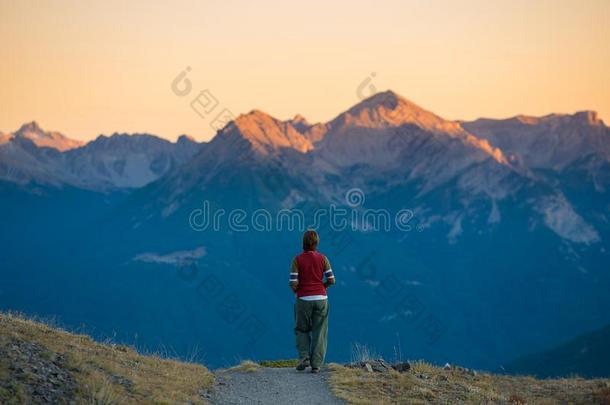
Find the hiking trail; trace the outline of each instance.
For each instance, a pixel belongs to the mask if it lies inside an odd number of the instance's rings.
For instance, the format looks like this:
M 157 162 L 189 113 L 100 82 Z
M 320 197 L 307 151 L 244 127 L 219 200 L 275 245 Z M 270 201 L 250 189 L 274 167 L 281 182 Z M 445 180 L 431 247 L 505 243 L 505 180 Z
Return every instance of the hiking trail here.
M 210 404 L 288 404 L 292 405 L 311 404 L 321 404 L 341 405 L 345 403 L 333 395 L 327 382 L 330 371 L 323 367 L 319 374 L 311 374 L 309 370 L 300 372 L 292 368 L 274 368 L 262 367 L 254 371 L 246 371 L 226 369 L 215 372 L 216 380 L 213 391 L 209 395 Z

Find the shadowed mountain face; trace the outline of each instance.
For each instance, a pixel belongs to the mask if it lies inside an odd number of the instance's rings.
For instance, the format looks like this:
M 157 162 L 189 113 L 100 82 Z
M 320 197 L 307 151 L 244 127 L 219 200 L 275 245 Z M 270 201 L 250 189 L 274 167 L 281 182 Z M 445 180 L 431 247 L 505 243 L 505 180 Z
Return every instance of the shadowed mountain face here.
M 524 356 L 511 363 L 506 367 L 506 371 L 518 374 L 534 375 L 543 378 L 572 375 L 577 375 L 590 378 L 606 376 L 610 375 L 610 352 L 608 344 L 610 340 L 610 325 L 589 333 L 583 334 L 555 348 L 539 353 Z
M 404 356 L 492 369 L 520 355 L 544 349 L 610 322 L 608 287 L 610 176 L 608 129 L 593 113 L 466 123 L 447 121 L 390 91 L 368 98 L 326 123 L 312 124 L 300 116 L 283 121 L 256 110 L 238 117 L 202 146 L 182 138 L 176 145 L 150 136 L 114 135 L 65 152 L 12 140 L 0 145 L 0 167 L 13 176 L 3 176 L 0 218 L 5 225 L 0 237 L 7 249 L 2 255 L 0 306 L 43 314 L 58 314 L 70 325 L 89 324 L 101 336 L 120 330 L 122 340 L 155 349 L 170 346 L 181 356 L 198 347 L 209 365 L 233 363 L 235 358 L 292 357 L 292 300 L 285 273 L 292 257 L 299 252 L 302 222 L 291 228 L 277 220 L 266 227 L 267 213 L 273 220 L 281 210 L 302 210 L 311 225 L 315 210 L 337 208 L 349 211 L 349 226 L 339 227 L 324 216 L 317 224 L 322 238 L 320 250 L 329 256 L 339 284 L 329 291 L 332 309 L 329 360 L 348 360 L 352 342 L 365 343 L 390 359 L 400 347 Z M 203 207 L 217 215 L 218 226 L 204 226 Z M 359 222 L 368 208 L 389 216 Z M 230 216 L 234 209 L 245 215 L 246 230 Z M 252 215 L 265 208 L 255 224 Z M 15 173 L 33 173 L 15 180 Z M 377 231 L 367 227 L 377 220 Z

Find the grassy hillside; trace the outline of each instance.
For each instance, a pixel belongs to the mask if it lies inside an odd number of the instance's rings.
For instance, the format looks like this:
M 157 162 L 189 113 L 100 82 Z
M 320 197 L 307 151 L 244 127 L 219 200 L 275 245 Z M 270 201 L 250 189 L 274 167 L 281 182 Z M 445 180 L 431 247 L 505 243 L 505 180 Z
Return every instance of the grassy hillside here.
M 213 376 L 204 366 L 151 356 L 141 355 L 129 347 L 96 343 L 88 336 L 72 334 L 50 326 L 9 314 L 0 314 L 0 404 L 60 403 L 89 403 L 93 404 L 134 403 L 205 403 L 200 393 L 213 385 Z
M 587 380 L 582 378 L 570 378 L 551 380 L 542 380 L 526 376 L 510 376 L 479 373 L 459 368 L 448 370 L 422 362 L 415 362 L 409 371 L 402 373 L 394 371 L 387 373 L 378 373 L 331 364 L 330 384 L 335 395 L 353 405 L 376 404 L 504 404 L 516 405 L 537 404 L 589 404 L 610 405 L 610 379 Z
M 203 404 L 214 390 L 214 375 L 203 366 L 139 354 L 131 348 L 112 344 L 101 344 L 84 335 L 76 335 L 45 324 L 8 314 L 0 314 L 0 404 L 60 403 L 89 404 L 128 404 L 132 403 L 161 404 Z M 441 368 L 422 362 L 413 362 L 407 371 L 370 372 L 365 369 L 333 364 L 319 378 L 327 380 L 333 393 L 348 404 L 451 404 L 455 403 L 478 404 L 599 404 L 610 405 L 610 379 L 585 379 L 577 377 L 542 380 L 526 376 L 515 376 L 480 373 L 458 367 Z M 299 379 L 310 380 L 310 374 L 294 372 L 295 360 L 274 360 L 258 363 L 248 361 L 227 371 L 258 375 L 273 367 L 286 369 L 286 382 L 281 378 L 274 383 L 281 388 L 267 392 L 272 398 L 274 392 L 296 390 L 300 387 Z M 233 387 L 241 397 L 251 395 L 247 387 L 240 385 Z M 269 378 L 263 375 L 253 389 L 258 393 Z

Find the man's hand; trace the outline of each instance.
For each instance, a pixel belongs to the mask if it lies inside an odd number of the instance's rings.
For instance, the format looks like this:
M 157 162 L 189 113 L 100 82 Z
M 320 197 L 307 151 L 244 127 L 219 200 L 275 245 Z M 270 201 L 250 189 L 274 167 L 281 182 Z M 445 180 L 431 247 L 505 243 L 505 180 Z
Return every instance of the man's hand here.
M 298 284 L 296 283 L 291 283 L 290 286 L 291 290 L 295 293 L 296 293 L 298 288 Z

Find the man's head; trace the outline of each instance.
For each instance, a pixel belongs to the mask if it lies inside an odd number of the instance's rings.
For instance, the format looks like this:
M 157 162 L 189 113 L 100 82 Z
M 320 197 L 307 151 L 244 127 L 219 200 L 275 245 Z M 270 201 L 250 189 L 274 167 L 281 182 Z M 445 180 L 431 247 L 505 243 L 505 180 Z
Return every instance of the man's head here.
M 316 231 L 314 230 L 307 230 L 303 235 L 303 250 L 308 251 L 315 251 L 319 243 L 319 237 Z

